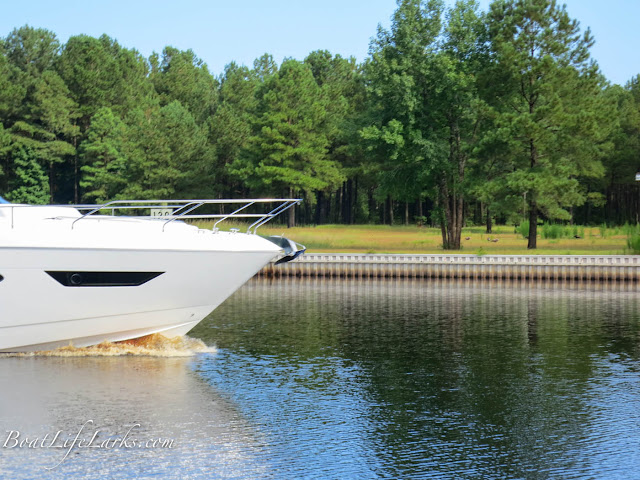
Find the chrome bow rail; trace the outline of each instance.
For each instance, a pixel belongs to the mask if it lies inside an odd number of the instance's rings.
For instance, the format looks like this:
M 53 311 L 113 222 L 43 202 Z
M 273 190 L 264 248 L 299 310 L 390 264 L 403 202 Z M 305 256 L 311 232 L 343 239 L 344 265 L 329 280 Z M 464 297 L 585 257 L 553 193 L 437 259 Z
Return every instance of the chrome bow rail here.
M 115 200 L 99 205 L 74 205 L 73 207 L 82 212 L 88 212 L 72 222 L 71 229 L 78 222 L 102 212 L 110 211 L 112 216 L 122 210 L 149 210 L 151 216 L 164 220 L 163 231 L 166 225 L 176 220 L 197 219 L 216 219 L 212 230 L 217 231 L 220 223 L 226 220 L 245 219 L 254 219 L 247 229 L 247 233 L 255 234 L 258 228 L 277 216 L 301 202 L 301 199 L 206 199 L 202 200 Z M 195 211 L 206 205 L 215 205 L 233 207 L 231 213 L 205 214 L 194 214 Z M 262 205 L 268 208 L 269 203 L 276 206 L 267 211 L 263 209 L 258 213 L 248 213 L 253 206 Z M 131 218 L 148 218 L 136 215 Z

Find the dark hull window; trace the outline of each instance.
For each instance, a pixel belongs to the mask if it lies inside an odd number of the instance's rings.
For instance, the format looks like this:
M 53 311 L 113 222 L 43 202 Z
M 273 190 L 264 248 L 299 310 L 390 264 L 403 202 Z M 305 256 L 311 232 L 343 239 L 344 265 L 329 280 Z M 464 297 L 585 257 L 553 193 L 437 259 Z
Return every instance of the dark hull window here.
M 0 277 L 0 282 L 4 280 L 4 278 L 1 274 Z
M 165 272 L 99 272 L 77 271 L 47 271 L 46 273 L 63 285 L 69 287 L 103 287 L 126 286 L 139 286 L 159 276 Z

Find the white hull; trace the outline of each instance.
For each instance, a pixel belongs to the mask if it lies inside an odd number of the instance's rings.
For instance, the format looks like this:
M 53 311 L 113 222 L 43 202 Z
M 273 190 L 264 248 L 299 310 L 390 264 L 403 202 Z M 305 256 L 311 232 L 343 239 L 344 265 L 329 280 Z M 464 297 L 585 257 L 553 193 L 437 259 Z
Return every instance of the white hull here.
M 119 341 L 156 333 L 172 336 L 184 335 L 269 262 L 282 255 L 282 249 L 257 235 L 205 231 L 176 222 L 166 231 L 159 231 L 157 221 L 100 220 L 78 224 L 83 228 L 69 229 L 70 219 L 52 219 L 49 224 L 43 222 L 40 229 L 8 229 L 0 233 L 0 352 L 45 350 L 71 344 L 81 347 L 108 341 Z M 63 272 L 67 279 L 74 272 L 152 272 L 155 277 L 139 285 L 116 286 L 108 285 L 66 285 L 47 272 Z
M 0 285 L 0 351 L 28 351 L 48 349 L 66 345 L 85 346 L 105 341 L 118 341 L 163 331 L 167 336 L 183 335 L 191 329 L 274 257 L 274 252 L 246 252 L 114 251 L 31 249 L 0 249 L 0 263 L 4 279 Z M 110 271 L 163 272 L 160 276 L 140 286 L 92 287 L 66 287 L 55 281 L 45 271 Z

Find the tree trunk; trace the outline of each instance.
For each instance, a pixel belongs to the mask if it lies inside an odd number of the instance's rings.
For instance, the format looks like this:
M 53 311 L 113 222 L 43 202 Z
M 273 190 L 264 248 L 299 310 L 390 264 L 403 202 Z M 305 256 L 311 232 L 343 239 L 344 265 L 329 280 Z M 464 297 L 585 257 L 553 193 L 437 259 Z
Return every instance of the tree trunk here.
M 79 204 L 79 196 L 78 187 L 79 183 L 78 174 L 78 158 L 76 154 L 74 157 L 74 202 L 75 204 Z M 111 199 L 107 199 L 105 200 L 109 200 Z
M 322 191 L 319 191 L 317 195 L 317 199 L 315 215 L 315 224 L 318 225 L 322 224 L 323 218 L 322 212 L 323 208 L 324 195 Z
M 348 225 L 351 224 L 350 212 L 351 210 L 351 197 L 352 183 L 350 179 L 349 179 L 343 184 L 344 190 L 343 210 L 342 214 L 343 218 L 343 222 Z
M 440 226 L 442 238 L 442 242 L 443 249 L 448 249 L 447 221 L 446 214 L 444 204 L 441 208 L 437 208 L 442 201 L 444 197 L 441 191 L 439 193 L 441 197 L 436 199 L 436 207 L 440 217 Z
M 408 226 L 409 224 L 409 203 L 407 202 L 405 202 L 405 225 Z
M 79 205 L 79 173 L 78 164 L 77 141 L 77 137 L 74 136 L 73 141 L 73 145 L 76 153 L 74 155 L 74 203 Z M 105 200 L 111 200 L 110 198 Z
M 528 249 L 537 249 L 537 230 L 538 210 L 536 202 L 532 198 L 529 203 L 529 228 Z
M 486 233 L 492 233 L 492 221 L 491 212 L 489 207 L 487 207 L 486 210 Z
M 457 212 L 454 235 L 454 246 L 456 250 L 461 250 L 461 234 L 462 228 L 464 224 L 464 207 L 465 205 L 464 198 L 461 194 L 455 197 L 457 201 Z M 460 182 L 462 179 L 460 177 Z
M 311 202 L 309 198 L 309 195 L 305 193 L 302 208 L 304 215 L 302 219 L 302 224 L 304 225 L 311 224 L 312 222 L 311 206 Z
M 570 226 L 573 226 L 574 224 L 574 208 L 572 205 L 569 210 L 570 216 Z
M 49 178 L 50 200 L 50 204 L 54 204 L 54 190 L 55 186 L 54 179 L 54 164 L 53 162 L 49 162 Z
M 375 201 L 373 193 L 373 188 L 369 188 L 367 193 L 368 195 L 368 204 L 369 208 L 368 217 L 368 222 L 372 222 L 375 219 L 374 215 L 377 209 L 377 204 Z
M 462 198 L 454 194 L 450 194 L 445 182 L 441 183 L 441 230 L 443 241 L 443 249 L 448 250 L 460 250 L 461 246 L 461 234 L 463 215 L 464 203 Z
M 352 224 L 356 223 L 357 214 L 356 216 L 357 211 L 358 199 L 358 179 L 357 175 L 354 179 L 354 186 L 353 191 L 354 191 L 352 203 L 352 207 L 351 216 Z
M 440 190 L 442 197 L 442 203 L 447 224 L 445 230 L 446 234 L 443 238 L 443 249 L 458 250 L 461 248 L 461 233 L 464 222 L 464 199 L 462 194 L 456 190 L 463 184 L 466 161 L 466 157 L 461 150 L 461 140 L 459 126 L 455 118 L 450 118 L 450 122 L 449 126 L 450 130 L 449 141 L 450 150 L 449 155 L 449 162 L 457 167 L 456 171 L 448 174 L 443 170 L 441 181 Z
M 295 227 L 295 211 L 296 207 L 295 205 L 289 208 L 288 227 L 288 228 L 292 228 Z M 294 198 L 294 195 L 293 188 L 290 187 L 289 192 L 289 198 Z
M 338 196 L 337 201 L 338 199 L 338 204 L 336 210 L 338 217 L 338 218 L 336 223 L 344 223 L 343 210 L 343 197 L 344 183 L 339 189 L 338 193 L 337 194 Z
M 463 212 L 464 204 L 463 199 L 456 195 L 450 195 L 446 202 L 446 210 L 445 215 L 448 221 L 447 230 L 447 246 L 444 248 L 451 250 L 460 250 L 461 246 L 461 235 L 463 216 Z
M 477 200 L 474 204 L 473 214 L 473 218 L 474 222 L 475 225 L 480 224 L 484 221 L 483 216 L 484 206 L 482 202 L 477 202 Z
M 530 212 L 529 213 L 529 228 L 528 249 L 537 249 L 537 229 L 538 211 L 535 192 L 531 192 L 529 203 Z M 535 144 L 534 139 L 530 139 L 530 166 L 533 170 L 537 163 L 537 148 Z M 530 113 L 533 113 L 533 105 L 530 105 Z
M 388 209 L 389 213 L 389 223 L 392 227 L 394 224 L 394 212 L 393 199 L 390 197 L 388 197 L 388 201 L 389 205 Z

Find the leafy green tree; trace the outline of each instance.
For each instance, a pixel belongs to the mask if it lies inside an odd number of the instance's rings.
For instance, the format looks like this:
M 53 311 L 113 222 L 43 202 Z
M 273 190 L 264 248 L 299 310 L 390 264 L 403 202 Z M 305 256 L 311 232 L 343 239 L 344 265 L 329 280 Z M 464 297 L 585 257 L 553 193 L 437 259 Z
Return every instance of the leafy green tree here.
M 154 93 L 152 84 L 148 80 L 149 64 L 137 51 L 124 48 L 115 41 L 106 35 L 96 38 L 84 35 L 70 37 L 56 62 L 56 70 L 70 90 L 72 99 L 79 105 L 80 125 L 82 133 L 87 129 L 93 116 L 101 107 L 110 107 L 113 112 L 122 117 L 135 108 L 146 108 L 154 104 Z
M 79 153 L 82 161 L 80 185 L 83 189 L 83 201 L 101 203 L 117 197 L 124 189 L 128 182 L 125 174 L 127 161 L 125 145 L 127 136 L 126 125 L 106 106 L 97 111 L 92 120 L 85 139 L 79 146 Z
M 624 179 L 628 182 L 634 178 L 634 173 L 640 171 L 640 75 L 637 75 L 626 84 L 623 92 L 619 92 L 617 98 L 617 109 L 620 127 L 614 140 L 615 146 L 616 158 L 610 159 L 607 163 L 608 170 L 615 176 L 617 181 Z
M 171 198 L 187 196 L 207 196 L 210 192 L 210 167 L 213 163 L 208 149 L 206 134 L 199 128 L 190 112 L 177 100 L 159 109 L 148 111 L 137 109 L 128 116 L 128 139 L 125 153 L 128 159 L 125 172 L 127 185 L 119 196 L 123 198 Z
M 364 153 L 359 131 L 363 126 L 362 118 L 366 105 L 365 99 L 366 95 L 362 70 L 357 64 L 354 58 L 345 59 L 339 55 L 334 56 L 326 50 L 318 50 L 308 55 L 303 61 L 310 66 L 315 79 L 327 99 L 326 116 L 326 128 L 328 143 L 328 157 L 341 166 L 347 179 L 342 188 L 344 194 L 336 196 L 342 200 L 341 216 L 346 223 L 354 223 L 358 201 L 358 179 L 364 176 Z M 321 191 L 318 194 L 316 220 L 319 224 L 323 219 L 323 200 L 325 192 Z
M 210 73 L 206 64 L 196 56 L 192 50 L 182 51 L 172 47 L 167 47 L 163 50 L 161 62 L 155 54 L 151 59 L 152 72 L 151 79 L 161 99 L 161 105 L 167 105 L 176 100 L 189 110 L 197 123 L 201 125 L 214 113 L 217 101 L 218 82 Z
M 11 136 L 5 129 L 0 121 L 0 191 L 4 191 L 6 188 L 6 174 L 8 159 L 8 155 L 10 151 L 11 147 Z
M 477 77 L 486 62 L 484 21 L 475 1 L 460 1 L 448 12 L 446 25 L 442 28 L 443 3 L 439 1 L 401 0 L 394 15 L 391 31 L 379 30 L 377 39 L 372 43 L 372 57 L 366 69 L 374 105 L 371 113 L 375 124 L 362 130 L 364 138 L 371 142 L 380 159 L 380 177 L 381 193 L 407 201 L 417 199 L 425 192 L 437 202 L 444 249 L 459 249 L 461 232 L 464 221 L 464 202 L 468 189 L 465 177 L 467 163 L 477 142 L 485 108 L 479 97 Z
M 4 45 L 0 41 L 0 121 L 7 125 L 15 118 L 23 102 L 26 92 L 25 87 L 18 82 L 19 71 L 8 59 L 4 50 Z
M 292 197 L 303 192 L 312 203 L 316 191 L 332 188 L 341 183 L 344 177 L 338 164 L 327 157 L 328 142 L 325 131 L 326 111 L 326 98 L 314 78 L 311 69 L 306 65 L 295 60 L 285 60 L 277 74 L 267 78 L 259 94 L 258 116 L 243 157 L 232 164 L 232 170 L 249 188 L 274 194 L 285 192 Z M 295 223 L 294 209 L 290 209 L 290 227 Z
M 369 106 L 368 114 L 369 125 L 361 130 L 369 153 L 376 159 L 372 169 L 378 180 L 377 196 L 380 200 L 389 197 L 407 201 L 416 199 L 430 189 L 430 178 L 432 163 L 437 156 L 446 157 L 446 142 L 438 131 L 435 113 L 430 107 L 434 99 L 430 81 L 433 59 L 437 49 L 437 40 L 441 32 L 442 0 L 400 0 L 392 18 L 392 25 L 389 31 L 380 27 L 370 46 L 370 58 L 364 67 L 368 90 Z
M 455 5 L 448 13 L 446 25 L 444 29 L 442 47 L 434 59 L 434 64 L 430 80 L 435 87 L 431 108 L 436 112 L 438 123 L 442 128 L 441 134 L 446 135 L 448 147 L 448 156 L 434 156 L 432 170 L 434 177 L 431 183 L 436 185 L 442 214 L 441 225 L 444 249 L 460 249 L 461 232 L 464 225 L 464 208 L 465 198 L 469 192 L 469 182 L 467 178 L 467 167 L 474 150 L 478 146 L 487 114 L 487 108 L 481 99 L 477 80 L 487 63 L 486 39 L 485 23 L 475 0 L 457 1 Z
M 254 60 L 252 72 L 260 82 L 264 82 L 270 77 L 274 75 L 278 72 L 278 67 L 276 62 L 271 54 L 265 53 L 260 57 Z
M 46 204 L 49 199 L 49 195 L 48 178 L 44 170 L 39 163 L 34 152 L 24 147 L 20 146 L 12 150 L 12 168 L 13 174 L 8 183 L 6 199 L 14 203 L 39 204 Z
M 229 175 L 229 166 L 239 159 L 241 153 L 251 135 L 257 106 L 256 92 L 261 83 L 254 72 L 245 67 L 232 63 L 226 66 L 225 71 L 220 79 L 219 103 L 215 113 L 210 119 L 209 124 L 210 141 L 215 151 L 216 162 L 214 168 L 218 195 L 225 195 L 232 196 L 237 184 L 233 177 Z
M 30 107 L 32 121 L 32 125 L 37 125 L 42 131 L 47 132 L 41 136 L 49 138 L 52 143 L 35 147 L 42 154 L 41 162 L 48 166 L 48 172 L 50 180 L 50 193 L 52 200 L 56 189 L 56 165 L 73 162 L 74 198 L 77 204 L 78 196 L 77 188 L 78 174 L 78 169 L 76 151 L 77 139 L 79 135 L 79 128 L 76 124 L 78 106 L 71 98 L 70 93 L 63 80 L 53 71 L 45 71 L 35 84 L 32 103 Z
M 75 148 L 69 143 L 63 140 L 58 139 L 55 133 L 50 132 L 38 125 L 31 124 L 23 121 L 16 121 L 9 130 L 12 135 L 12 142 L 16 147 L 20 147 L 29 152 L 29 158 L 33 155 L 39 160 L 41 164 L 49 170 L 49 192 L 50 200 L 54 202 L 55 191 L 56 185 L 53 173 L 54 166 L 64 162 L 66 158 L 72 158 L 75 153 Z
M 125 120 L 128 132 L 124 155 L 127 159 L 125 174 L 127 184 L 123 191 L 115 197 L 124 199 L 129 198 L 151 199 L 156 198 L 171 198 L 175 192 L 175 183 L 181 174 L 179 168 L 172 160 L 170 151 L 162 132 L 157 129 L 159 109 L 146 110 L 141 108 L 130 111 Z
M 610 138 L 613 147 L 608 153 L 603 163 L 606 171 L 605 176 L 601 179 L 581 179 L 581 183 L 588 191 L 587 219 L 593 221 L 590 213 L 592 205 L 596 211 L 600 210 L 605 221 L 618 223 L 637 222 L 640 208 L 638 201 L 637 183 L 634 176 L 640 169 L 640 75 L 630 80 L 624 87 L 614 85 L 607 88 L 605 92 L 606 97 L 615 105 L 615 126 L 612 130 Z M 606 204 L 606 209 L 598 209 Z
M 498 216 L 505 218 L 511 223 L 519 224 L 525 212 L 522 208 L 522 199 L 509 189 L 507 183 L 507 176 L 513 169 L 512 159 L 518 147 L 517 143 L 512 140 L 510 130 L 505 128 L 497 128 L 495 124 L 495 112 L 490 109 L 486 119 L 486 123 L 469 163 L 470 176 L 469 187 L 469 195 L 482 203 L 485 208 L 486 233 L 492 233 L 493 217 Z
M 18 102 L 14 103 L 14 108 L 9 111 L 10 115 L 4 121 L 10 120 L 10 124 L 19 120 L 31 121 L 30 108 L 38 81 L 44 72 L 51 69 L 60 51 L 60 44 L 55 34 L 47 30 L 39 28 L 33 28 L 26 25 L 12 31 L 2 42 L 7 61 L 12 66 L 10 80 L 13 85 L 14 94 L 20 92 L 22 95 Z M 14 101 L 19 99 L 14 97 Z
M 73 115 L 76 106 L 69 97 L 69 92 L 64 83 L 52 69 L 59 54 L 60 44 L 53 33 L 43 29 L 36 29 L 25 26 L 11 32 L 3 42 L 10 68 L 9 82 L 15 86 L 9 96 L 14 107 L 6 109 L 5 121 L 13 138 L 12 142 L 18 147 L 22 146 L 31 155 L 35 155 L 42 166 L 48 170 L 50 199 L 53 200 L 58 185 L 55 176 L 54 166 L 64 162 L 73 156 L 74 148 L 69 142 L 77 131 L 72 125 Z M 20 172 L 25 173 L 23 167 Z
M 69 90 L 64 82 L 56 72 L 50 70 L 43 73 L 36 83 L 33 96 L 33 102 L 30 106 L 31 113 L 31 117 L 38 120 L 41 125 L 48 131 L 69 138 L 75 137 L 78 133 L 78 127 L 73 123 L 77 117 L 76 111 L 79 106 L 71 99 Z
M 60 52 L 60 44 L 55 34 L 45 29 L 39 28 L 34 28 L 26 25 L 22 27 L 14 29 L 4 40 L 4 47 L 7 56 L 11 63 L 17 67 L 22 71 L 33 77 L 38 77 L 47 70 L 51 69 L 56 59 Z
M 615 98 L 617 109 L 617 116 L 619 120 L 619 127 L 613 140 L 615 144 L 615 154 L 610 157 L 607 162 L 607 168 L 614 181 L 620 181 L 624 179 L 632 179 L 640 166 L 640 74 L 629 81 L 623 89 L 617 86 L 611 88 L 611 93 Z
M 608 107 L 601 102 L 603 82 L 596 65 L 589 57 L 589 49 L 594 42 L 588 29 L 581 35 L 578 22 L 570 18 L 564 6 L 559 7 L 554 0 L 497 0 L 491 4 L 489 15 L 493 64 L 492 76 L 493 97 L 500 112 L 499 127 L 510 129 L 511 136 L 519 142 L 519 149 L 514 161 L 513 171 L 506 180 L 512 191 L 527 197 L 529 212 L 529 235 L 528 248 L 536 248 L 537 225 L 540 212 L 551 218 L 569 219 L 567 206 L 579 205 L 586 199 L 578 180 L 579 176 L 600 176 L 604 173 L 600 160 L 603 143 L 607 133 L 602 116 Z
M 157 126 L 158 131 L 162 133 L 171 156 L 172 162 L 179 169 L 180 173 L 176 180 L 175 187 L 176 193 L 183 198 L 187 197 L 205 198 L 211 196 L 214 188 L 213 181 L 213 150 L 208 143 L 206 126 L 200 127 L 191 112 L 178 101 L 174 101 L 160 109 Z

